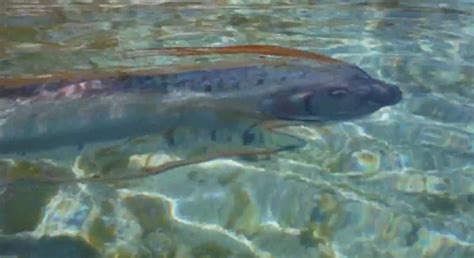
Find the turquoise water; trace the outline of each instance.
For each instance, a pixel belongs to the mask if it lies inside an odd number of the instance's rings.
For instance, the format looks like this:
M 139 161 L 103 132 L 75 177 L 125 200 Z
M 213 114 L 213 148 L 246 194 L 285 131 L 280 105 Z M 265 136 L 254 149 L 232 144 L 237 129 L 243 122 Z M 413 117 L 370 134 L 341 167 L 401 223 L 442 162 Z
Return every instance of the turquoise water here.
M 317 52 L 357 65 L 374 76 L 400 86 L 404 93 L 403 101 L 363 119 L 325 126 L 298 126 L 287 129 L 308 143 L 303 149 L 277 154 L 263 160 L 221 159 L 180 168 L 164 174 L 118 184 L 30 185 L 14 188 L 0 187 L 0 255 L 17 253 L 25 257 L 228 257 L 474 257 L 474 123 L 474 4 L 469 0 L 451 1 L 326 1 L 282 1 L 260 4 L 237 1 L 214 1 L 170 3 L 163 1 L 116 1 L 6 0 L 0 4 L 0 76 L 39 75 L 53 72 L 92 69 L 99 71 L 119 67 L 145 68 L 174 63 L 175 59 L 159 56 L 130 57 L 130 50 L 169 46 L 219 46 L 241 44 L 273 44 Z M 109 173 L 121 173 L 129 167 L 139 166 L 148 160 L 155 165 L 174 158 L 173 153 L 160 153 L 150 156 L 125 157 L 110 155 L 79 158 L 72 167 L 65 167 L 50 161 L 30 161 L 1 160 L 0 165 L 1 180 L 11 177 L 68 174 L 71 168 L 76 175 L 88 174 L 100 169 Z

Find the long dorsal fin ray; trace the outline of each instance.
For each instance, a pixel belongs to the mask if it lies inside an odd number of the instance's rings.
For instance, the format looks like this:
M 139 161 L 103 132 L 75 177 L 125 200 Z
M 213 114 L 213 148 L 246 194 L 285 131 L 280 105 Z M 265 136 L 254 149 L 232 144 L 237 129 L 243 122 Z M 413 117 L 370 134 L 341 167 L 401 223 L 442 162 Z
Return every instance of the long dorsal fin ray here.
M 100 79 L 112 76 L 129 75 L 143 75 L 147 74 L 152 75 L 169 74 L 195 70 L 208 69 L 212 69 L 217 67 L 226 68 L 236 67 L 255 64 L 255 61 L 239 62 L 217 62 L 213 64 L 199 65 L 195 64 L 167 65 L 157 67 L 142 69 L 121 68 L 101 71 L 90 70 L 82 71 L 58 71 L 50 74 L 26 76 L 6 77 L 0 77 L 0 88 L 10 88 L 21 87 L 28 84 L 45 83 L 50 83 L 60 81 L 68 81 Z M 228 55 L 235 54 L 252 54 L 273 56 L 314 60 L 321 63 L 344 63 L 343 61 L 326 56 L 318 53 L 289 48 L 271 45 L 234 45 L 236 46 L 216 47 L 183 47 L 155 48 L 136 50 L 133 52 L 142 52 L 148 56 L 152 54 L 182 56 Z M 261 60 L 257 63 L 273 63 L 278 61 Z
M 147 53 L 153 52 L 153 53 L 165 55 L 184 56 L 189 56 L 210 55 L 217 54 L 221 55 L 230 54 L 256 54 L 274 56 L 309 59 L 324 63 L 344 63 L 343 61 L 326 56 L 318 53 L 283 47 L 272 45 L 233 45 L 235 46 L 215 47 L 177 47 L 155 48 L 143 49 L 137 51 L 143 51 Z

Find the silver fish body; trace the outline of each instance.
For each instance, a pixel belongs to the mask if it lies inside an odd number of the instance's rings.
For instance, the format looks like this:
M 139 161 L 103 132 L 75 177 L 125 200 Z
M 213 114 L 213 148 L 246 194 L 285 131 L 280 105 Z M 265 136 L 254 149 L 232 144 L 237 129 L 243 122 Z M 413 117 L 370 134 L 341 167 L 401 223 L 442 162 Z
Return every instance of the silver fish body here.
M 124 138 L 131 138 L 149 134 L 161 133 L 181 127 L 198 128 L 209 128 L 210 132 L 234 127 L 239 121 L 288 120 L 324 122 L 335 120 L 351 119 L 372 113 L 384 106 L 396 104 L 401 98 L 401 91 L 395 86 L 386 84 L 371 77 L 355 66 L 343 64 L 310 65 L 294 62 L 284 64 L 270 65 L 258 65 L 210 70 L 191 71 L 164 75 L 130 75 L 64 84 L 59 83 L 31 85 L 14 89 L 4 89 L 0 91 L 4 108 L 0 108 L 3 114 L 0 118 L 0 154 L 24 153 L 56 148 L 63 146 L 82 146 L 89 143 L 109 141 Z

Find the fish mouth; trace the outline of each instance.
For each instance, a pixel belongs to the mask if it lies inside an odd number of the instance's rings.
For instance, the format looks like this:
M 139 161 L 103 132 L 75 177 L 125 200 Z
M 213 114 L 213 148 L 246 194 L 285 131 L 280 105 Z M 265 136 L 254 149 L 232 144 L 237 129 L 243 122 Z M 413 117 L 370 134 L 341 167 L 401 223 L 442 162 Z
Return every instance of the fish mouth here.
M 385 84 L 382 86 L 378 86 L 381 90 L 376 91 L 376 93 L 372 94 L 371 101 L 371 102 L 375 103 L 381 107 L 394 105 L 398 103 L 402 100 L 403 96 L 403 94 L 399 87 L 395 85 Z
M 394 85 L 391 85 L 389 89 L 390 95 L 392 95 L 392 101 L 389 102 L 388 105 L 394 105 L 398 103 L 402 100 L 403 96 L 403 94 L 401 90 L 398 86 Z

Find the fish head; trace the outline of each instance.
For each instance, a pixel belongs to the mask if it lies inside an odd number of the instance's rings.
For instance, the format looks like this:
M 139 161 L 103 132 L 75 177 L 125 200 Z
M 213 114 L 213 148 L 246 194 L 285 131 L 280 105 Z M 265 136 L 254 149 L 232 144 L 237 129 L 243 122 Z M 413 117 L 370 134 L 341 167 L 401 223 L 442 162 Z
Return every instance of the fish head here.
M 402 98 L 402 93 L 399 87 L 374 78 L 356 66 L 348 65 L 340 65 L 330 71 L 330 77 L 326 71 L 326 75 L 320 80 L 315 80 L 315 82 L 288 88 L 283 88 L 275 92 L 270 96 L 261 102 L 261 109 L 263 113 L 272 117 L 283 120 L 292 120 L 312 122 L 323 122 L 347 120 L 364 116 L 371 114 L 383 107 L 397 104 Z

